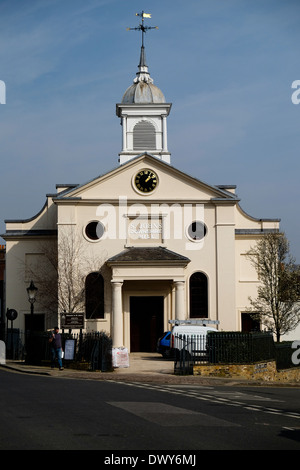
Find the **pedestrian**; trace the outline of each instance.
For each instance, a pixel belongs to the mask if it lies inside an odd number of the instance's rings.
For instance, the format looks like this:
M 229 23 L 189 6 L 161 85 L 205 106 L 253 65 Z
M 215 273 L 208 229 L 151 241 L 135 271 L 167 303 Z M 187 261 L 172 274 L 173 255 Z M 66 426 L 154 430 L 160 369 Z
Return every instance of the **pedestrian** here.
M 63 352 L 62 346 L 62 342 L 61 335 L 59 332 L 59 327 L 55 327 L 51 337 L 49 341 L 51 345 L 51 368 L 55 368 L 55 361 L 56 357 L 57 357 L 59 368 L 59 370 L 63 370 L 62 361 L 62 350 Z

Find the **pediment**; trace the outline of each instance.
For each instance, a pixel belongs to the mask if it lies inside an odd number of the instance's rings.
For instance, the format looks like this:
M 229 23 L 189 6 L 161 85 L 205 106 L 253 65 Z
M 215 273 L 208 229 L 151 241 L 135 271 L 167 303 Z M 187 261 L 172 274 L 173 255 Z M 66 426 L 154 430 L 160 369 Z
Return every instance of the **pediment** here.
M 54 199 L 55 202 L 70 200 L 103 201 L 117 200 L 120 197 L 125 197 L 129 200 L 136 200 L 137 202 L 158 201 L 162 202 L 167 201 L 208 201 L 214 199 L 237 201 L 236 196 L 228 191 L 216 186 L 212 186 L 202 181 L 183 172 L 151 155 L 145 153 L 120 166 L 82 185 L 76 187 L 57 195 Z M 141 194 L 137 189 L 134 183 L 135 175 L 144 169 L 150 169 L 156 173 L 158 177 L 158 182 L 157 186 L 153 192 Z

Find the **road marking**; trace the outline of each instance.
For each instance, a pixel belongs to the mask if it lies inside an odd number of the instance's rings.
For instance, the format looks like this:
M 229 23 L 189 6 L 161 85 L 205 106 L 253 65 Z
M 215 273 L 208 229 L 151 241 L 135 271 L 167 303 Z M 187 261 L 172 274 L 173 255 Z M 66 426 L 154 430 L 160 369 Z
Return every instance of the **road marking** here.
M 262 412 L 270 414 L 280 415 L 286 418 L 300 419 L 300 413 L 294 412 L 286 412 L 280 409 L 270 408 L 260 405 L 250 405 L 241 401 L 232 400 L 232 398 L 226 398 L 218 396 L 217 394 L 223 394 L 222 390 L 219 392 L 216 390 L 209 390 L 204 394 L 202 389 L 199 391 L 200 395 L 196 394 L 195 390 L 191 391 L 183 389 L 181 385 L 175 386 L 162 386 L 154 384 L 144 384 L 133 382 L 121 382 L 114 380 L 115 383 L 147 389 L 150 389 L 166 393 L 174 394 L 192 398 L 203 401 L 210 401 L 214 403 L 224 404 L 229 406 L 242 407 L 251 411 Z M 254 396 L 237 392 L 223 392 L 228 394 L 232 393 L 241 400 L 245 400 L 274 401 L 281 401 L 279 400 L 275 400 L 257 395 Z
M 240 427 L 237 424 L 203 413 L 159 402 L 107 402 L 109 405 L 120 408 L 141 418 L 164 427 L 193 426 L 202 425 L 200 426 L 229 427 Z

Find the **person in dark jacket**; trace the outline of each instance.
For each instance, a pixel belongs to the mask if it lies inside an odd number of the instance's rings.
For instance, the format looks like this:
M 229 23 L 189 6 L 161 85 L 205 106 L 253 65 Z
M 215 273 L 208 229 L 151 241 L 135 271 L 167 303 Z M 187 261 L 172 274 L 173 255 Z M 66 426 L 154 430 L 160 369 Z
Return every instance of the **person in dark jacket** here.
M 59 328 L 55 327 L 51 337 L 49 340 L 51 347 L 50 346 L 51 352 L 51 368 L 55 368 L 55 360 L 57 357 L 59 368 L 59 370 L 63 370 L 62 361 L 62 350 L 63 352 L 62 345 L 62 340 L 61 335 L 59 332 Z

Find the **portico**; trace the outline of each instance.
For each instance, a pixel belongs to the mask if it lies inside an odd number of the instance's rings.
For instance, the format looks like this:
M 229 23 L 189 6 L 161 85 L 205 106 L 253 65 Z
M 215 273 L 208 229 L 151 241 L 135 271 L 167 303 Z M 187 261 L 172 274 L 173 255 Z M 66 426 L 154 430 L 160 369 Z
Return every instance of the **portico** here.
M 185 319 L 186 314 L 185 301 L 185 269 L 190 260 L 183 256 L 161 247 L 153 248 L 130 248 L 111 258 L 107 261 L 107 265 L 112 268 L 112 277 L 111 281 L 112 289 L 112 332 L 114 347 L 128 347 L 130 350 L 130 298 L 135 297 L 150 296 L 157 297 L 161 296 L 164 300 L 163 323 L 164 329 L 167 329 L 168 320 L 174 318 L 181 319 Z

